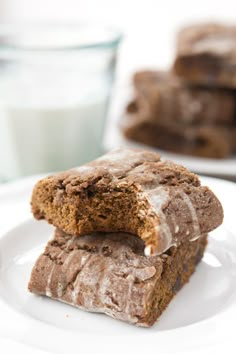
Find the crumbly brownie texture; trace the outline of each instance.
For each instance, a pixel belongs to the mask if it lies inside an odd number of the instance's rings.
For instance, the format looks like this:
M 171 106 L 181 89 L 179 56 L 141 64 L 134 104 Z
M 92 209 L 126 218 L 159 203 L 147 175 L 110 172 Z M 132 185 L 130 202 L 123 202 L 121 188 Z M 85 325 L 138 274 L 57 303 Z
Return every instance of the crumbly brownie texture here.
M 173 123 L 172 125 L 168 126 L 164 124 L 154 124 L 146 120 L 142 120 L 140 117 L 133 114 L 126 122 L 122 128 L 123 133 L 126 138 L 146 145 L 173 152 L 187 155 L 214 158 L 225 158 L 236 152 L 236 127 L 203 126 L 185 126 Z
M 235 119 L 236 110 L 235 107 L 235 97 L 233 93 L 228 90 L 197 88 L 188 86 L 179 78 L 173 74 L 167 72 L 155 71 L 138 71 L 133 78 L 133 83 L 135 90 L 135 101 L 129 104 L 127 108 L 128 113 L 138 113 L 144 119 L 154 123 L 168 125 L 175 123 L 181 123 L 186 125 L 207 124 L 232 124 Z
M 173 68 L 174 72 L 188 81 L 193 84 L 197 84 L 209 86 L 216 86 L 221 87 L 236 88 L 236 73 L 235 69 L 236 65 L 236 26 L 227 26 L 216 24 L 203 24 L 199 25 L 191 26 L 180 31 L 178 38 L 176 59 Z
M 38 219 L 45 219 L 50 223 L 69 234 L 80 236 L 97 232 L 125 232 L 137 235 L 146 243 L 145 255 L 159 254 L 176 244 L 185 240 L 196 239 L 220 225 L 223 218 L 223 211 L 220 203 L 214 194 L 207 187 L 201 186 L 198 177 L 183 167 L 168 161 L 160 161 L 159 154 L 148 151 L 129 149 L 118 149 L 107 154 L 98 159 L 76 169 L 50 176 L 38 182 L 33 190 L 32 201 L 32 209 L 34 216 Z
M 57 229 L 54 239 L 49 242 L 44 252 L 38 259 L 33 269 L 28 287 L 31 292 L 51 297 L 88 311 L 105 313 L 110 316 L 136 325 L 148 327 L 152 325 L 161 314 L 173 297 L 189 279 L 197 264 L 202 258 L 208 237 L 204 236 L 193 242 L 185 242 L 177 247 L 173 247 L 160 256 L 148 257 L 143 256 L 144 245 L 141 239 L 133 235 L 121 234 L 96 234 L 78 238 L 67 235 Z

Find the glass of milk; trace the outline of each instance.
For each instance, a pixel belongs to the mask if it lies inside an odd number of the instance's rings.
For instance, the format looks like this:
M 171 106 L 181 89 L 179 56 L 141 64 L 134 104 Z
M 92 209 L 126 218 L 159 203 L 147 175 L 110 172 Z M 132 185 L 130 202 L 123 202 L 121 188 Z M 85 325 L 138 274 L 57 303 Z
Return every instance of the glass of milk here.
M 0 182 L 23 176 L 58 171 L 75 167 L 102 154 L 102 138 L 106 115 L 114 74 L 117 51 L 122 35 L 116 30 L 97 26 L 83 25 L 43 25 L 7 26 L 1 25 L 0 30 Z

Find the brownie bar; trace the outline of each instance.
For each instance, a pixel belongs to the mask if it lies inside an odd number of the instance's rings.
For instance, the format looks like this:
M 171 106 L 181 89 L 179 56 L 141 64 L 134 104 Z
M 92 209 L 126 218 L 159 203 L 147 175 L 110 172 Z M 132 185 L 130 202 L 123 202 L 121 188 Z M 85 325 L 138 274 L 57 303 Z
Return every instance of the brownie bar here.
M 38 182 L 34 188 L 31 203 L 34 216 L 38 219 L 45 219 L 50 223 L 67 233 L 79 236 L 99 232 L 128 232 L 139 236 L 146 243 L 145 255 L 159 254 L 182 241 L 191 239 L 195 239 L 212 230 L 222 223 L 223 211 L 220 203 L 214 194 L 207 187 L 201 186 L 198 177 L 183 167 L 169 161 L 161 161 L 159 154 L 148 151 L 129 149 L 118 149 L 103 156 L 98 159 L 76 169 L 71 170 L 48 177 Z
M 197 264 L 202 258 L 208 237 L 204 236 L 193 242 L 185 242 L 177 247 L 173 247 L 160 256 L 148 257 L 143 256 L 144 245 L 141 239 L 133 235 L 121 234 L 97 234 L 76 238 L 56 230 L 54 239 L 49 242 L 44 252 L 37 260 L 32 272 L 28 287 L 31 292 L 41 295 L 45 295 L 88 311 L 104 313 L 114 318 L 138 325 L 148 327 L 152 325 L 167 306 L 173 297 L 189 279 Z
M 153 123 L 169 125 L 173 123 L 181 123 L 186 125 L 207 124 L 232 124 L 235 119 L 236 111 L 234 94 L 228 90 L 213 89 L 211 90 L 204 88 L 196 88 L 188 86 L 179 78 L 175 75 L 167 72 L 155 71 L 139 71 L 134 75 L 133 80 L 135 91 L 135 101 L 129 104 L 127 108 L 128 113 L 138 113 L 145 119 Z
M 199 24 L 201 25 L 190 26 L 183 29 L 179 34 L 178 38 L 176 59 L 173 68 L 174 72 L 192 84 L 204 85 L 210 87 L 216 86 L 221 87 L 236 88 L 236 26 L 227 26 L 216 24 Z
M 236 152 L 236 127 L 202 126 L 184 126 L 181 124 L 177 124 L 173 123 L 172 125 L 159 124 L 159 125 L 146 120 L 142 120 L 138 115 L 133 115 L 133 119 L 129 119 L 123 127 L 123 133 L 126 138 L 146 145 L 151 146 L 168 151 L 187 155 L 214 158 L 225 158 Z

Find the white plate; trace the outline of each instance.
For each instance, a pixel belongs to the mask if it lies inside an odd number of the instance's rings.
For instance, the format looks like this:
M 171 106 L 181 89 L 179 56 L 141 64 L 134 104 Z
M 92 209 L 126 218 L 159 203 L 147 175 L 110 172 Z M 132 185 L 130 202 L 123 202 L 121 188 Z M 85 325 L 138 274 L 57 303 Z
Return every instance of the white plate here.
M 232 156 L 231 158 L 223 159 L 218 159 L 194 157 L 178 154 L 171 153 L 160 149 L 153 148 L 149 146 L 140 144 L 124 138 L 121 132 L 120 125 L 122 117 L 124 114 L 127 103 L 131 99 L 132 95 L 131 89 L 126 87 L 121 87 L 117 89 L 112 102 L 112 106 L 109 115 L 109 120 L 108 120 L 104 137 L 104 148 L 108 151 L 115 148 L 123 146 L 132 147 L 144 147 L 159 152 L 163 159 L 172 160 L 185 166 L 191 170 L 197 173 L 229 177 L 236 177 L 236 156 Z
M 222 201 L 226 213 L 224 225 L 211 234 L 209 245 L 203 260 L 189 282 L 176 296 L 155 326 L 150 329 L 137 328 L 133 326 L 110 318 L 104 315 L 87 313 L 65 304 L 31 294 L 27 290 L 27 284 L 33 264 L 45 245 L 52 233 L 52 227 L 45 222 L 37 222 L 31 218 L 27 205 L 30 193 L 35 179 L 33 178 L 0 188 L 0 214 L 3 219 L 8 220 L 4 225 L 4 230 L 8 229 L 7 233 L 0 232 L 0 337 L 12 342 L 17 341 L 31 346 L 35 348 L 61 353 L 70 352 L 82 352 L 91 353 L 95 351 L 106 353 L 126 352 L 130 351 L 138 353 L 150 351 L 156 351 L 160 353 L 183 353 L 193 351 L 197 353 L 222 353 L 222 349 L 235 344 L 236 292 L 236 236 L 234 232 L 236 225 L 232 208 L 231 200 L 236 194 L 236 185 L 226 181 L 209 178 L 202 178 L 203 183 L 208 185 L 215 191 Z M 18 222 L 14 228 L 10 228 L 11 220 L 14 216 L 11 211 L 16 211 L 16 206 L 21 209 L 21 216 L 23 223 Z M 4 211 L 4 205 L 7 201 L 12 207 Z M 17 353 L 25 353 L 20 343 Z

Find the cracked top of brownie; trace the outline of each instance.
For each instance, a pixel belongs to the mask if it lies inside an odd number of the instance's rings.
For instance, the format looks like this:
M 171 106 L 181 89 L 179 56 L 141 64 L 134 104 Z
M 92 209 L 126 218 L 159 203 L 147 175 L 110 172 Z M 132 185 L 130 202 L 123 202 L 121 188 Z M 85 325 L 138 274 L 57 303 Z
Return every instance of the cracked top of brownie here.
M 45 219 L 50 223 L 67 233 L 78 236 L 98 232 L 125 232 L 135 234 L 142 238 L 146 245 L 145 250 L 146 255 L 160 254 L 173 245 L 186 240 L 193 240 L 212 230 L 222 223 L 223 211 L 220 202 L 209 188 L 201 186 L 197 176 L 181 166 L 169 161 L 161 161 L 159 154 L 149 151 L 129 149 L 118 149 L 103 156 L 98 159 L 80 167 L 45 178 L 37 183 L 34 189 L 32 197 L 32 209 L 34 216 L 38 219 Z

